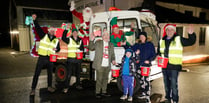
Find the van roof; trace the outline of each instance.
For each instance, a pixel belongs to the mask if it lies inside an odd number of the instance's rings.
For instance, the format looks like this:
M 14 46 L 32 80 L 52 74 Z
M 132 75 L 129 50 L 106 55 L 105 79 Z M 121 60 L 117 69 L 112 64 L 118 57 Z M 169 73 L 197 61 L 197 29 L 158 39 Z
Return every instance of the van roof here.
M 97 21 L 96 19 L 100 19 L 101 21 L 101 17 L 103 19 L 107 19 L 108 22 L 111 18 L 115 17 L 118 17 L 119 19 L 121 18 L 134 17 L 149 18 L 155 20 L 156 20 L 155 17 L 155 15 L 153 16 L 153 13 L 146 12 L 132 11 L 124 10 L 120 10 L 122 11 L 114 11 L 100 12 L 94 14 L 96 15 L 92 18 Z M 150 16 L 151 14 L 152 16 Z

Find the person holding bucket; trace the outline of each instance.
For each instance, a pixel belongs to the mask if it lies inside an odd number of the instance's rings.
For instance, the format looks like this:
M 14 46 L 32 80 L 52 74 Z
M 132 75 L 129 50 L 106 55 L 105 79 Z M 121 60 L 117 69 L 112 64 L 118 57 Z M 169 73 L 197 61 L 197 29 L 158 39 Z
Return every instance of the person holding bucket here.
M 140 80 L 141 88 L 141 95 L 137 98 L 142 99 L 146 99 L 146 103 L 151 103 L 150 98 L 150 85 L 149 74 L 150 70 L 151 62 L 152 61 L 155 59 L 156 55 L 155 49 L 153 43 L 149 41 L 147 41 L 147 33 L 145 32 L 140 32 L 139 35 L 140 43 L 137 43 L 132 46 L 134 47 L 132 47 L 136 54 L 140 60 L 137 64 L 137 72 L 142 75 L 137 75 Z
M 136 64 L 135 60 L 136 61 L 134 57 L 133 58 L 133 53 L 134 53 L 132 49 L 126 49 L 125 52 L 125 54 L 122 59 L 121 70 L 120 72 L 122 73 L 123 89 L 123 96 L 120 97 L 120 99 L 124 100 L 128 98 L 128 101 L 132 101 L 133 99 L 133 95 L 134 81 L 134 77 L 136 70 Z M 128 96 L 129 93 L 129 98 Z
M 68 51 L 67 64 L 68 72 L 67 76 L 67 80 L 65 81 L 65 85 L 63 91 L 65 93 L 69 92 L 68 91 L 69 84 L 71 79 L 71 76 L 74 68 L 75 72 L 76 78 L 76 88 L 80 90 L 82 89 L 82 87 L 80 83 L 80 74 L 81 70 L 82 56 L 83 58 L 82 52 L 84 49 L 83 43 L 81 39 L 81 38 L 78 37 L 78 31 L 75 25 L 76 24 L 72 24 L 72 28 L 71 29 L 72 33 L 70 37 L 68 39 L 67 34 L 67 32 L 65 32 L 67 30 L 63 31 L 66 33 L 63 34 L 62 39 L 66 44 L 67 42 L 68 47 Z
M 34 77 L 33 75 L 32 87 L 31 87 L 32 89 L 30 93 L 30 95 L 35 95 L 35 89 L 37 85 L 39 76 L 41 72 L 42 68 L 46 67 L 47 68 L 47 72 L 48 80 L 47 78 L 48 86 L 47 90 L 52 93 L 53 92 L 56 90 L 53 88 L 52 87 L 52 76 L 53 62 L 50 61 L 50 55 L 60 51 L 59 41 L 55 36 L 56 29 L 52 27 L 48 28 L 48 33 L 44 33 L 44 32 L 40 26 L 39 25 L 36 19 L 38 15 L 34 14 L 32 16 L 34 24 L 35 29 L 40 38 L 40 42 L 38 50 L 38 54 L 39 56 L 36 67 Z
M 183 48 L 185 46 L 189 46 L 194 44 L 196 40 L 196 36 L 194 32 L 193 27 L 192 25 L 189 26 L 188 31 L 188 38 L 185 38 L 176 34 L 176 25 L 174 24 L 166 24 L 163 29 L 164 31 L 163 36 L 159 43 L 157 51 L 158 51 L 158 55 L 165 58 L 168 58 L 167 67 L 165 67 L 162 69 L 164 81 L 165 93 L 165 100 L 162 102 L 171 103 L 172 100 L 174 102 L 172 103 L 177 103 L 179 102 L 178 87 L 178 79 L 179 71 L 182 70 L 182 66 Z
M 90 36 L 90 42 L 89 49 L 91 50 L 95 50 L 95 55 L 94 60 L 92 66 L 96 71 L 96 98 L 101 98 L 103 96 L 107 97 L 111 96 L 111 95 L 107 93 L 108 76 L 111 69 L 111 62 L 114 65 L 116 65 L 114 49 L 114 45 L 109 41 L 109 33 L 107 31 L 103 31 L 102 38 L 102 40 L 97 40 L 99 41 L 94 42 L 95 37 L 92 33 Z

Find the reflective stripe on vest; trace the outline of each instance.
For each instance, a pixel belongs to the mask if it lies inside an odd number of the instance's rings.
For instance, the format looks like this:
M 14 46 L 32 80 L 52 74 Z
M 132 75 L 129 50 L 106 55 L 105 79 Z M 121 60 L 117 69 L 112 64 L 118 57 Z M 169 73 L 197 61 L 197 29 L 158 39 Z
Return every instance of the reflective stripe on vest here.
M 75 58 L 76 56 L 76 52 L 80 51 L 79 50 L 78 48 L 80 47 L 82 41 L 80 39 L 80 43 L 78 45 L 71 37 L 70 39 L 70 43 L 68 45 L 68 57 L 70 57 Z
M 40 40 L 40 44 L 38 50 L 38 54 L 41 55 L 46 56 L 50 56 L 50 54 L 55 54 L 55 51 L 53 49 L 54 47 L 55 49 L 58 43 L 60 41 L 56 38 L 51 41 L 50 40 L 47 34 L 46 34 L 42 40 Z
M 169 47 L 168 57 L 169 59 L 169 63 L 172 64 L 180 64 L 180 65 L 182 64 L 183 52 L 183 47 L 180 40 L 180 36 L 176 36 L 173 42 L 172 40 Z M 165 44 L 165 40 L 160 40 L 160 52 L 162 56 L 163 58 L 164 56 Z

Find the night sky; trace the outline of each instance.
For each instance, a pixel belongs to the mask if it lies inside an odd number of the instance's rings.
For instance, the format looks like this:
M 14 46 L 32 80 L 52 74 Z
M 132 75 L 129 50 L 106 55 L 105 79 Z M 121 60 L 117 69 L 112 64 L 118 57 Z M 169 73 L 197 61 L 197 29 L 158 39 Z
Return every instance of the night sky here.
M 0 3 L 0 8 L 1 16 L 0 29 L 0 33 L 4 33 L 8 32 L 9 26 L 9 17 L 8 19 L 9 12 L 8 14 L 9 10 L 9 1 L 8 0 L 4 0 L 4 1 Z
M 11 43 L 10 39 L 9 30 L 9 1 L 7 0 L 5 0 L 1 2 L 0 5 L 0 12 L 1 14 L 0 21 L 1 19 L 0 24 L 0 47 L 5 47 L 6 45 L 6 47 L 10 46 L 10 41 Z
M 0 4 L 0 10 L 1 16 L 0 21 L 1 19 L 0 26 L 0 46 L 6 44 L 6 45 L 10 45 L 9 42 L 10 44 L 9 29 L 9 1 L 11 0 L 2 0 L 2 2 Z M 24 3 L 28 4 L 28 5 L 32 3 L 25 3 L 28 2 L 34 2 L 35 4 L 39 4 L 41 7 L 41 4 L 45 4 L 42 2 L 52 3 L 54 3 L 50 5 L 54 7 L 55 7 L 64 8 L 68 9 L 70 8 L 66 5 L 68 1 L 69 0 L 64 0 L 61 2 L 58 0 L 14 0 L 17 1 L 21 1 L 23 2 L 18 2 L 19 4 Z M 164 0 L 155 0 L 158 1 L 169 2 L 173 3 L 189 5 L 193 6 L 197 6 L 209 9 L 209 7 L 206 2 L 208 0 L 182 0 L 184 1 L 180 0 L 170 0 L 172 1 Z

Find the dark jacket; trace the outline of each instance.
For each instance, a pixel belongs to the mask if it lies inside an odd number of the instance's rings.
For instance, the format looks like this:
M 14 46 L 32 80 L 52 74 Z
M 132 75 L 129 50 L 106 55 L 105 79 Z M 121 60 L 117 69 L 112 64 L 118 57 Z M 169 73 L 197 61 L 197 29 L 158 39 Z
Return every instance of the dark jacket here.
M 140 50 L 140 54 L 136 56 L 139 56 L 140 60 L 139 64 L 138 62 L 137 64 L 137 68 L 141 66 L 151 66 L 151 60 L 152 61 L 155 59 L 156 55 L 155 48 L 153 44 L 154 43 L 148 42 L 144 42 L 146 43 L 139 43 L 141 44 L 137 43 L 131 48 L 135 51 L 137 51 L 139 49 Z M 147 60 L 150 62 L 149 64 L 147 64 L 143 63 Z
M 196 40 L 196 36 L 194 32 L 193 34 L 188 35 L 189 38 L 185 38 L 181 36 L 180 38 L 182 46 L 190 46 L 194 44 Z M 172 38 L 168 40 L 167 38 L 166 40 L 167 36 L 163 37 L 162 40 L 165 40 L 165 49 L 164 56 L 167 57 L 168 57 L 169 47 L 171 42 L 174 41 L 176 36 L 178 36 L 176 33 Z M 181 70 L 182 69 L 182 65 L 176 65 L 170 64 L 168 61 L 167 68 L 167 69 L 176 70 Z M 158 44 L 157 55 L 160 55 L 161 57 L 160 48 L 160 44 Z
M 136 62 L 134 57 L 132 55 L 129 60 L 129 74 L 130 76 L 134 76 L 136 71 Z M 120 69 L 121 74 L 122 74 L 125 61 L 126 56 L 124 55 L 122 59 L 121 66 L 121 71 Z
M 50 40 L 51 41 L 57 37 L 53 35 L 54 36 L 49 35 L 51 34 L 45 33 L 44 32 L 38 23 L 37 20 L 32 21 L 34 22 L 35 28 L 36 31 L 39 36 L 40 40 L 44 38 L 45 35 L 48 35 L 48 37 Z M 60 50 L 60 46 L 59 41 L 56 48 L 56 52 L 59 52 Z

